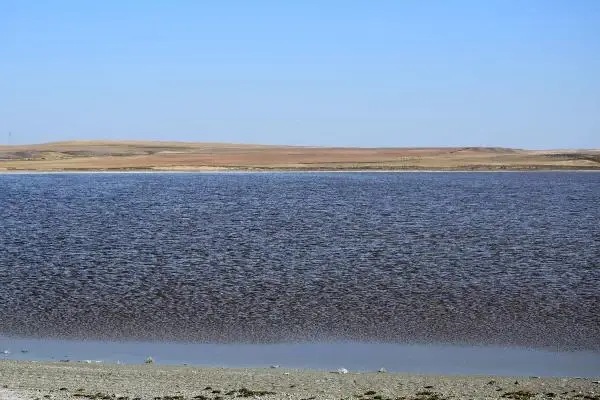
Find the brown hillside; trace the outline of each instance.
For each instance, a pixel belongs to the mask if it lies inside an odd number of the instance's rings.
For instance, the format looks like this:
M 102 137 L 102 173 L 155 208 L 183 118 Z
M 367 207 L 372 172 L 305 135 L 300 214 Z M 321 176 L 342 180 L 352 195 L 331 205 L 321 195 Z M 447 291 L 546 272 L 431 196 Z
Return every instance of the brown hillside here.
M 515 170 L 548 169 L 600 169 L 600 150 L 588 150 L 533 151 L 517 149 L 472 147 L 409 148 L 360 148 L 281 146 L 209 143 L 134 141 L 74 141 L 42 144 L 13 146 L 0 146 L 0 170 L 9 171 L 159 170 L 218 170 L 223 169 L 246 170 L 429 170 Z

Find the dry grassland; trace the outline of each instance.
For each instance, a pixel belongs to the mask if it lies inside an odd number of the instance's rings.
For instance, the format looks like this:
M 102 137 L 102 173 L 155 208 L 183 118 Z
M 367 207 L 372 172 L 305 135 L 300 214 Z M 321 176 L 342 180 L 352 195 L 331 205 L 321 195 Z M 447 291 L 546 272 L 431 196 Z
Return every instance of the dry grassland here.
M 170 170 L 192 171 L 215 170 L 432 170 L 600 170 L 600 149 L 589 150 L 554 150 L 542 151 L 502 148 L 466 147 L 414 148 L 364 148 L 277 146 L 213 143 L 164 142 L 140 141 L 72 141 L 30 145 L 0 146 L 0 171 L 85 171 Z

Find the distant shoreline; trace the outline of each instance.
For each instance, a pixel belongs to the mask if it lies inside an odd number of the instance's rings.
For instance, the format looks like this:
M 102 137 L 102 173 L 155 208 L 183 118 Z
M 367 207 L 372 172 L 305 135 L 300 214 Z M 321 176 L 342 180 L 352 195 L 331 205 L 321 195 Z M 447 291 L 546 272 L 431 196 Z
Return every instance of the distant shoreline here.
M 245 172 L 452 172 L 556 171 L 600 170 L 600 149 L 566 150 L 531 150 L 489 147 L 377 148 L 317 147 L 233 144 L 136 141 L 74 141 L 27 145 L 0 146 L 0 171 L 85 172 L 98 171 L 107 172 L 136 171 Z
M 6 170 L 0 169 L 0 175 L 55 174 L 241 174 L 324 174 L 383 173 L 387 174 L 446 173 L 514 173 L 577 172 L 595 173 L 600 172 L 600 168 L 596 169 L 585 168 L 557 169 L 487 169 L 469 170 L 453 169 L 449 170 L 439 169 L 336 169 L 329 170 L 321 169 L 247 169 L 228 169 L 217 168 L 213 169 L 200 169 L 196 170 L 190 169 L 117 169 L 111 170 L 95 169 L 83 170 L 79 169 L 73 170 L 39 170 L 35 169 L 27 170 Z
M 600 173 L 600 169 L 539 169 L 535 170 L 529 169 L 497 170 L 492 169 L 488 170 L 437 170 L 433 169 L 429 170 L 371 170 L 367 169 L 357 170 L 259 170 L 234 169 L 226 170 L 221 169 L 209 170 L 162 170 L 158 169 L 138 170 L 101 170 L 97 169 L 83 170 L 0 170 L 0 175 L 54 174 L 241 174 L 266 174 L 270 173 L 289 174 L 333 174 L 338 173 L 342 174 L 361 173 L 386 173 L 390 174 L 438 173 L 530 173 Z

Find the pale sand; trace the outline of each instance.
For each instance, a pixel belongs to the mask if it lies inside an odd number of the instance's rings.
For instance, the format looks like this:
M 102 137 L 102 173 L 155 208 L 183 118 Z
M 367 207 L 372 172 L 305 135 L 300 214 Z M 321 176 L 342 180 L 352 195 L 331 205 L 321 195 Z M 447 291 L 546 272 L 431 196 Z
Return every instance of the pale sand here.
M 343 374 L 308 370 L 207 368 L 182 366 L 144 365 L 107 365 L 103 364 L 30 362 L 3 360 L 0 364 L 0 400 L 40 399 L 59 400 L 117 399 L 184 400 L 204 399 L 223 400 L 246 397 L 253 398 L 276 399 L 360 399 L 364 400 L 397 399 L 439 400 L 446 399 L 550 399 L 600 400 L 600 386 L 598 379 L 517 377 L 464 376 L 426 376 L 390 373 L 352 373 Z

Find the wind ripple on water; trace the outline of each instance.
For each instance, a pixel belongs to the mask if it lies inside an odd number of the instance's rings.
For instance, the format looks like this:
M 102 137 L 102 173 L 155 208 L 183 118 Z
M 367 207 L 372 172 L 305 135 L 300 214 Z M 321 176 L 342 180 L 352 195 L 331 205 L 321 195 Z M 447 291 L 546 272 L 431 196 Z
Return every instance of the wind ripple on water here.
M 584 173 L 416 174 L 112 174 L 0 175 L 0 334 L 112 339 L 152 339 L 221 342 L 253 342 L 347 340 L 401 342 L 438 342 L 525 345 L 541 347 L 600 349 L 600 174 Z

